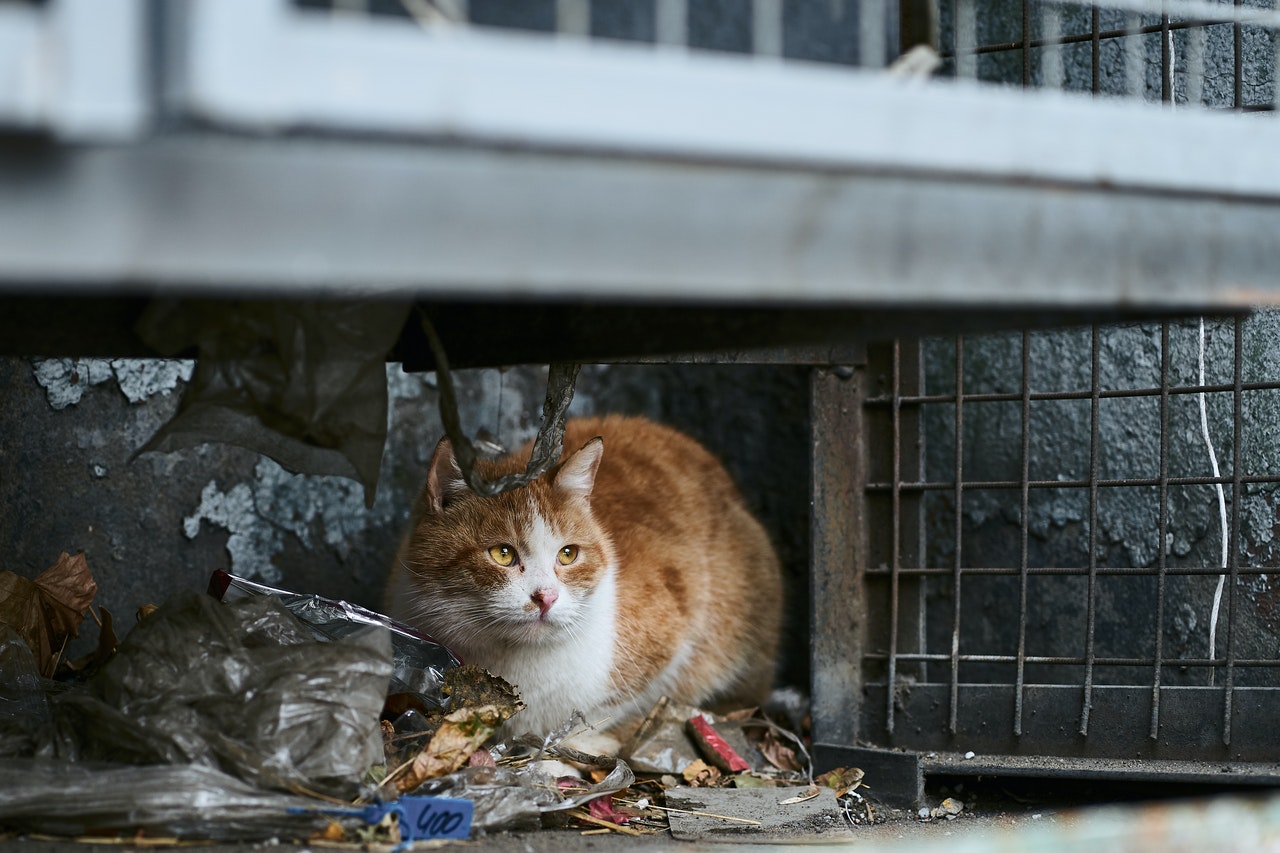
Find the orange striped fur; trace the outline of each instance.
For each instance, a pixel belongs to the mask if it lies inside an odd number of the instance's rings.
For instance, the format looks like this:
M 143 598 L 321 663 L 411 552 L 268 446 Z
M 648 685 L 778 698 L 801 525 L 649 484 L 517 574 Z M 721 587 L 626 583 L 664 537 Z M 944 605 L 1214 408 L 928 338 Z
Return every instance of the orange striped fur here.
M 723 466 L 694 440 L 670 428 L 639 418 L 611 416 L 569 421 L 561 463 L 529 486 L 488 499 L 476 495 L 462 483 L 447 439 L 437 447 L 423 493 L 387 589 L 387 611 L 446 643 L 462 658 L 501 675 L 517 686 L 529 707 L 512 721 L 513 728 L 545 734 L 567 721 L 574 710 L 622 735 L 664 693 L 676 701 L 713 709 L 744 706 L 765 700 L 771 685 L 781 617 L 781 581 L 778 561 L 765 531 L 749 511 Z M 486 480 L 525 468 L 530 446 L 509 456 L 478 465 Z

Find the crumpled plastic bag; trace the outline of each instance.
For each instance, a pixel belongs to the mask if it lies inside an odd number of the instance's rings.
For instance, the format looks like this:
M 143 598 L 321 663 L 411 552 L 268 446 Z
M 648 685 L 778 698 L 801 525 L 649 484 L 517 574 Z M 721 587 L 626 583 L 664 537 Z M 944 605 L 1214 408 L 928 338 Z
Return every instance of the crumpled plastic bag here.
M 602 780 L 577 793 L 566 795 L 553 784 L 548 784 L 532 767 L 519 771 L 506 767 L 477 766 L 465 768 L 445 776 L 429 780 L 415 790 L 413 794 L 463 798 L 473 802 L 473 831 L 488 832 L 538 827 L 542 813 L 566 810 L 581 806 L 598 797 L 624 790 L 634 784 L 635 776 L 625 762 L 617 760 L 609 774 Z
M 94 832 L 142 829 L 152 836 L 197 837 L 224 840 L 244 840 L 268 838 L 308 838 L 333 819 L 313 812 L 318 802 L 300 796 L 259 789 L 213 768 L 199 765 L 168 765 L 136 766 L 89 764 L 13 758 L 0 760 L 0 827 L 19 831 L 78 836 Z
M 51 724 L 52 718 L 46 697 L 46 682 L 41 676 L 33 654 L 26 641 L 10 625 L 0 624 L 0 756 L 24 754 L 36 750 L 36 731 Z
M 293 473 L 346 476 L 364 484 L 367 505 L 373 505 L 386 435 L 387 410 L 386 357 L 398 339 L 411 306 L 383 301 L 223 302 L 156 300 L 149 304 L 138 324 L 138 335 L 161 354 L 172 357 L 197 350 L 196 368 L 176 414 L 138 452 L 169 452 L 208 442 L 230 443 L 267 455 Z
M 351 603 L 276 588 L 217 570 L 210 577 L 209 594 L 220 601 L 233 601 L 253 596 L 274 595 L 319 637 L 331 640 L 346 638 L 370 625 L 384 626 L 389 630 L 392 649 L 392 675 L 388 693 L 412 693 L 419 697 L 427 708 L 447 708 L 450 702 L 442 690 L 446 672 L 461 665 L 449 649 L 413 628 L 383 615 Z
M 386 628 L 373 627 L 337 642 L 321 642 L 273 597 L 260 597 L 224 605 L 194 591 L 172 599 L 137 625 L 121 644 L 115 657 L 81 689 L 51 697 L 52 723 L 31 733 L 38 756 L 72 762 L 95 761 L 132 764 L 190 764 L 215 768 L 259 787 L 311 790 L 350 796 L 369 768 L 383 761 L 379 717 L 390 675 L 390 644 Z

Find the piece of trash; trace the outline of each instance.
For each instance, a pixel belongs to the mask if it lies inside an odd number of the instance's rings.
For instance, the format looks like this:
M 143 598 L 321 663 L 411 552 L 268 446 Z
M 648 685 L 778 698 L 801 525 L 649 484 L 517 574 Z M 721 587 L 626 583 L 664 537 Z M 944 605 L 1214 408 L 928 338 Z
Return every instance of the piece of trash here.
M 620 754 L 636 772 L 656 774 L 680 774 L 698 758 L 697 751 L 686 734 L 685 723 L 698 710 L 690 706 L 673 703 L 664 695 L 656 702 L 635 732 L 621 750 Z
M 975 758 L 975 753 L 972 751 L 967 751 L 963 756 L 965 760 L 971 760 Z
M 837 798 L 842 797 L 861 786 L 865 773 L 859 768 L 848 768 L 840 767 L 827 772 L 816 777 L 815 782 L 820 785 L 833 789 Z
M 102 761 L 123 764 L 192 764 L 218 768 L 250 783 L 285 790 L 307 789 L 339 796 L 354 793 L 367 769 L 383 762 L 379 718 L 390 670 L 390 643 L 385 629 L 369 627 L 338 642 L 321 642 L 274 598 L 264 597 L 223 605 L 195 592 L 173 598 L 129 633 L 109 662 L 81 688 L 59 692 L 48 698 L 53 720 L 31 736 L 40 755 L 72 762 Z
M 750 769 L 750 765 L 732 748 L 715 728 L 705 714 L 699 713 L 689 718 L 687 725 L 688 733 L 705 758 L 723 772 L 732 773 L 740 773 Z
M 917 817 L 923 820 L 931 819 L 931 810 L 926 807 L 921 807 L 917 813 Z
M 90 572 L 83 551 L 71 556 L 64 551 L 55 563 L 31 580 L 8 571 L 0 573 L 0 622 L 9 625 L 23 638 L 35 657 L 41 675 L 47 678 L 53 677 L 67 639 L 75 637 L 97 591 L 97 585 Z
M 543 814 L 576 809 L 603 795 L 614 794 L 629 788 L 635 781 L 634 775 L 624 762 L 615 759 L 614 768 L 602 782 L 567 791 L 546 783 L 531 764 L 519 770 L 507 766 L 487 767 L 465 767 L 453 773 L 426 781 L 414 794 L 466 798 L 474 804 L 473 831 L 487 832 L 538 827 Z
M 793 805 L 809 801 L 819 796 L 821 789 L 816 785 L 812 785 L 801 794 L 785 799 L 777 801 L 779 805 Z
M 912 80 L 922 80 L 927 79 L 942 65 L 942 59 L 936 50 L 927 44 L 917 44 L 900 56 L 886 68 L 886 73 L 897 78 Z
M 278 837 L 306 839 L 325 828 L 329 819 L 318 815 L 292 812 L 294 808 L 308 809 L 318 804 L 317 800 L 290 793 L 263 790 L 212 767 L 196 765 L 160 765 L 138 766 L 78 763 L 32 758 L 0 758 L 0 823 L 6 830 L 68 836 L 114 832 L 143 833 L 150 837 L 197 838 L 231 841 Z
M 799 773 L 804 772 L 804 764 L 797 755 L 794 746 L 783 739 L 775 729 L 769 729 L 758 745 L 760 751 L 768 762 L 779 769 L 790 772 Z
M 809 786 L 777 789 L 679 788 L 666 791 L 668 817 L 672 836 L 679 840 L 734 840 L 765 843 L 770 840 L 794 840 L 798 832 L 815 840 L 852 837 L 854 830 L 847 824 L 831 788 L 819 788 L 813 797 Z M 785 808 L 778 808 L 780 800 L 798 800 Z
M 410 761 L 388 775 L 383 785 L 393 784 L 400 793 L 414 790 L 427 780 L 453 772 L 466 764 L 472 755 L 510 715 L 510 710 L 490 705 L 479 708 L 462 707 L 447 714 L 425 748 Z
M 684 779 L 691 787 L 708 787 L 718 783 L 722 775 L 719 769 L 698 758 L 681 772 Z
M 358 818 L 370 827 L 382 824 L 388 816 L 396 817 L 400 838 L 399 849 L 411 846 L 415 841 L 435 839 L 467 839 L 470 835 L 473 811 L 473 804 L 467 799 L 420 796 L 404 796 L 390 802 L 372 804 L 360 809 L 327 808 L 319 809 L 290 809 L 292 813 L 310 813 Z
M 450 650 L 419 631 L 383 615 L 351 603 L 275 588 L 218 570 L 211 574 L 208 591 L 217 600 L 229 602 L 251 597 L 275 595 L 285 607 L 314 632 L 317 638 L 340 640 L 368 626 L 384 627 L 390 632 L 392 648 L 392 681 L 387 694 L 407 693 L 419 697 L 426 709 L 448 707 L 442 692 L 445 672 L 460 665 Z
M 933 818 L 953 818 L 962 813 L 965 807 L 964 803 L 953 798 L 947 798 L 942 801 L 940 805 L 932 809 L 930 813 Z

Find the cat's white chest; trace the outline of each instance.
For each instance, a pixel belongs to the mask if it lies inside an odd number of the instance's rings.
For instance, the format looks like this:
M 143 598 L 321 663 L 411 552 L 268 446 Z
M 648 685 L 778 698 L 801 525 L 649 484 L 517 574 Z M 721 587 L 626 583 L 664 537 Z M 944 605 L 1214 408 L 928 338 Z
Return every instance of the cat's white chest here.
M 511 720 L 511 726 L 517 732 L 530 731 L 543 735 L 558 728 L 571 719 L 575 711 L 581 712 L 590 724 L 603 723 L 604 707 L 612 704 L 614 659 L 616 639 L 616 592 L 611 570 L 583 604 L 579 618 L 541 643 L 475 650 L 473 662 L 500 675 L 517 688 L 527 708 Z

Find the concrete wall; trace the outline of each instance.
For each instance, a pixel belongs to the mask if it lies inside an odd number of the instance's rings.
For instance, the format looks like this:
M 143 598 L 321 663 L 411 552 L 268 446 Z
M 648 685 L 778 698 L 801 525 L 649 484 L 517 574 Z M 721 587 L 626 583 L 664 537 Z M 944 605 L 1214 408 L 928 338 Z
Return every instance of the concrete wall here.
M 0 545 L 5 555 L 0 567 L 30 577 L 53 562 L 60 551 L 84 550 L 100 588 L 97 602 L 130 625 L 134 609 L 183 589 L 202 589 L 217 568 L 285 587 L 378 606 L 382 580 L 402 534 L 410 503 L 421 485 L 427 461 L 441 433 L 433 374 L 408 374 L 389 364 L 390 428 L 375 504 L 366 509 L 362 487 L 349 479 L 291 474 L 269 459 L 233 446 L 208 444 L 176 453 L 132 455 L 174 411 L 192 367 L 191 362 L 87 359 L 75 360 L 0 359 Z M 572 413 L 624 412 L 650 415 L 687 430 L 721 456 L 772 534 L 796 587 L 791 602 L 794 619 L 783 679 L 800 685 L 807 681 L 807 604 L 803 586 L 807 573 L 808 404 L 806 372 L 800 368 L 679 366 L 590 366 L 581 375 Z M 468 431 L 483 429 L 512 447 L 536 433 L 545 385 L 545 368 L 462 371 L 457 376 L 463 422 Z M 76 649 L 87 648 L 97 631 L 88 629 Z
M 1222 516 L 1217 491 L 1211 484 L 1169 488 L 1166 538 L 1160 542 L 1157 486 L 1112 487 L 1099 489 L 1094 556 L 1101 567 L 1152 568 L 1163 550 L 1168 567 L 1218 567 L 1222 565 Z M 1203 395 L 1209 438 L 1206 443 L 1198 394 L 1170 396 L 1167 470 L 1171 477 L 1213 476 L 1210 443 L 1222 476 L 1232 477 L 1235 433 L 1231 392 Z M 1156 478 L 1160 474 L 1160 401 L 1158 395 L 1100 401 L 1098 471 L 1099 479 Z M 1090 473 L 1090 400 L 1031 403 L 1030 479 L 1086 480 Z M 1087 488 L 1032 490 L 1028 508 L 1030 566 L 1088 567 L 1090 522 Z M 1107 577 L 1097 584 L 1097 653 L 1102 656 L 1153 657 L 1157 606 L 1155 577 Z M 970 481 L 1018 480 L 1021 470 L 1021 403 L 971 403 L 964 408 L 963 478 Z M 1018 567 L 1020 559 L 1020 493 L 1016 490 L 968 491 L 963 498 L 962 566 Z M 1041 654 L 1082 654 L 1088 596 L 1085 577 L 1035 579 L 1029 593 L 1029 621 Z M 1160 388 L 1161 344 L 1159 325 L 1105 326 L 1100 337 L 1100 386 L 1103 390 Z M 1169 578 L 1162 629 L 1166 657 L 1206 658 L 1218 575 Z M 1016 649 L 1017 577 L 973 580 L 961 603 L 972 621 L 961 632 L 965 652 L 1011 653 Z M 1232 641 L 1237 658 L 1275 659 L 1280 647 L 1280 577 L 1267 573 L 1239 579 Z M 1072 329 L 1032 334 L 1030 386 L 1036 392 L 1090 390 L 1090 329 Z M 1227 483 L 1223 494 L 1228 521 L 1239 502 L 1241 566 L 1275 566 L 1280 555 L 1280 497 L 1274 482 L 1246 486 L 1238 496 Z M 970 337 L 964 341 L 964 393 L 1020 392 L 1021 335 Z M 1244 475 L 1280 475 L 1280 391 L 1244 393 L 1240 466 Z M 1243 329 L 1243 382 L 1280 380 L 1280 314 L 1266 311 L 1246 320 Z M 954 405 L 931 406 L 926 417 L 926 471 L 931 480 L 952 481 L 955 467 Z M 1170 325 L 1170 386 L 1199 385 L 1200 338 L 1198 321 Z M 926 500 L 931 565 L 953 566 L 954 496 L 940 491 Z M 1234 322 L 1210 320 L 1205 324 L 1205 382 L 1230 385 L 1233 380 Z M 930 341 L 925 349 L 928 393 L 955 393 L 955 349 L 953 341 Z M 934 586 L 936 611 L 949 615 L 930 624 L 934 649 L 950 648 L 950 582 Z M 1221 603 L 1215 652 L 1226 653 L 1229 583 Z M 1100 679 L 1142 684 L 1150 671 L 1118 668 Z M 1240 673 L 1238 683 L 1278 683 L 1275 676 L 1261 669 Z M 1169 683 L 1207 683 L 1207 670 L 1169 674 Z

